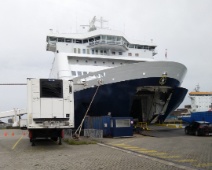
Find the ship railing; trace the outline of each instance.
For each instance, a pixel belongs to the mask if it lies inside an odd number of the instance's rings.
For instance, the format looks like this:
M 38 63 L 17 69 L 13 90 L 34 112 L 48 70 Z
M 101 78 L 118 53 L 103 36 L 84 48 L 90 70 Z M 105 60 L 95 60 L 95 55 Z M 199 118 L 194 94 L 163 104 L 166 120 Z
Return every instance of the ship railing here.
M 96 40 L 98 41 L 89 42 L 89 46 L 101 44 L 117 45 L 124 45 L 124 42 L 123 41 L 119 41 L 107 40 Z
M 118 47 L 118 46 L 123 48 L 124 52 L 125 50 L 129 50 L 128 49 L 125 43 L 123 42 L 125 41 L 121 41 L 107 40 L 96 40 L 98 41 L 89 42 L 89 43 L 88 47 L 100 45 L 106 45 L 104 46 L 109 45 L 113 45 Z

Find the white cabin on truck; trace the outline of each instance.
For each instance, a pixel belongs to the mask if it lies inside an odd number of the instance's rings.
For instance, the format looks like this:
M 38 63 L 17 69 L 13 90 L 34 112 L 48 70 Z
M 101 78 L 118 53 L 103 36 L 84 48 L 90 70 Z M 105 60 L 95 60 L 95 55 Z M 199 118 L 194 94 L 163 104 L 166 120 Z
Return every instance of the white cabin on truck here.
M 53 79 L 27 79 L 27 97 L 28 101 L 27 106 L 27 128 L 29 131 L 29 136 L 33 146 L 34 146 L 34 140 L 39 137 L 50 137 L 55 141 L 59 139 L 59 144 L 61 144 L 61 139 L 63 136 L 63 129 L 74 128 L 74 109 L 73 86 L 73 82 L 69 80 Z

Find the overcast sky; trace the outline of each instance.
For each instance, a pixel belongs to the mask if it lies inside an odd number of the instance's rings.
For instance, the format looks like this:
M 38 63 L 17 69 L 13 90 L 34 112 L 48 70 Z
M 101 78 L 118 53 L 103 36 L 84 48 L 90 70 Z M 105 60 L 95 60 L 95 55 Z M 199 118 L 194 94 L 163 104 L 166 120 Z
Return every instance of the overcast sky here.
M 79 26 L 86 24 L 95 16 L 98 18 L 102 17 L 109 22 L 104 26 L 121 31 L 126 35 L 135 39 L 147 41 L 151 39 L 157 44 L 157 49 L 158 53 L 155 59 L 160 60 L 165 60 L 165 49 L 168 49 L 168 60 L 184 63 L 188 70 L 182 86 L 192 91 L 198 83 L 201 91 L 212 91 L 212 0 L 103 0 L 7 0 L 0 0 L 0 61 L 1 65 L 0 70 L 0 83 L 26 83 L 26 78 L 48 78 L 53 58 L 53 53 L 46 51 L 46 36 L 51 28 L 60 32 L 80 32 L 85 31 Z M 0 86 L 0 112 L 17 108 L 26 108 L 26 86 Z M 182 105 L 182 107 L 186 104 L 191 104 L 188 95 Z

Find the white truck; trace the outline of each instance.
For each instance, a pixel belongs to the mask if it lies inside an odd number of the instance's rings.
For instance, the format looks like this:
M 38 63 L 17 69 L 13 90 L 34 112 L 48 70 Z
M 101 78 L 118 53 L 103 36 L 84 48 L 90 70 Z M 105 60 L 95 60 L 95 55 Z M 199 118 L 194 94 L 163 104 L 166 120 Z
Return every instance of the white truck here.
M 30 143 L 31 142 L 33 147 L 35 144 L 35 138 L 50 138 L 55 141 L 58 141 L 59 144 L 61 144 L 61 140 L 64 136 L 64 129 L 74 128 L 74 101 L 73 94 L 74 96 L 73 86 L 73 82 L 68 80 L 52 79 L 27 79 L 27 120 L 24 124 L 24 120 L 20 123 L 22 127 L 20 128 L 26 127 L 29 132 Z

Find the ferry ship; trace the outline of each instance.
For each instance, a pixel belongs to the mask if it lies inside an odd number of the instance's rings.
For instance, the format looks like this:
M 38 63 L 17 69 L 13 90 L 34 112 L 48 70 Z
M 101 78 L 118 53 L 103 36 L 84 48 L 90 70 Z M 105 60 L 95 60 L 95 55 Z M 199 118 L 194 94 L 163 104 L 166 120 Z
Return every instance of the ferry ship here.
M 191 100 L 191 107 L 189 110 L 190 114 L 185 117 L 184 115 L 182 118 L 183 121 L 191 123 L 193 121 L 206 121 L 212 123 L 212 92 L 206 92 L 200 91 L 200 87 L 198 84 L 194 90 L 195 91 L 190 92 L 189 95 L 189 96 Z
M 202 92 L 200 91 L 200 87 L 198 84 L 192 93 L 191 91 L 189 94 L 189 96 L 191 100 L 191 112 L 197 112 L 208 111 L 212 111 L 212 92 Z
M 46 50 L 54 53 L 54 58 L 50 74 L 50 78 L 67 79 L 73 80 L 74 84 L 75 114 L 75 126 L 79 125 L 86 111 L 90 104 L 96 90 L 98 90 L 89 110 L 87 115 L 94 116 L 101 116 L 110 115 L 114 117 L 132 117 L 142 122 L 151 122 L 164 121 L 167 116 L 181 104 L 187 92 L 187 89 L 180 87 L 187 71 L 187 69 L 183 64 L 176 62 L 166 60 L 162 61 L 158 61 L 154 59 L 156 53 L 156 46 L 152 41 L 146 42 L 130 39 L 121 32 L 109 29 L 102 28 L 103 19 L 97 20 L 95 16 L 90 23 L 88 32 L 82 33 L 69 33 L 65 34 L 52 31 L 51 29 L 46 39 L 47 43 Z M 96 22 L 100 21 L 101 27 L 97 29 Z

